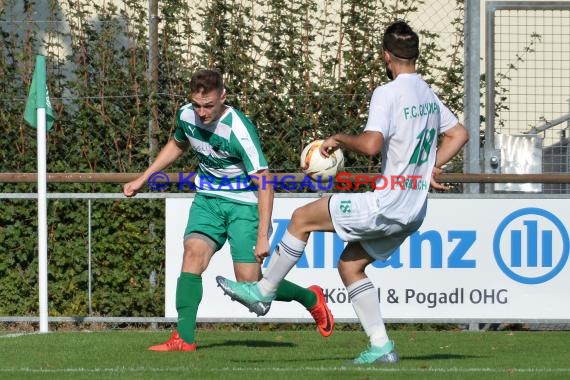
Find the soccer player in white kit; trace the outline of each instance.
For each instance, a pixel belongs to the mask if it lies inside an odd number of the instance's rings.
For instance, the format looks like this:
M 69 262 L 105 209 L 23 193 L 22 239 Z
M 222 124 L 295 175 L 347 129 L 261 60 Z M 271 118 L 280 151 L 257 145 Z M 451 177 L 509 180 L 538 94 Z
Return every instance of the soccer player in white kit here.
M 436 189 L 446 189 L 432 176 L 441 172 L 440 167 L 458 153 L 468 139 L 468 133 L 422 78 L 416 72 L 415 63 L 419 53 L 419 37 L 406 22 L 397 21 L 386 29 L 383 39 L 383 57 L 390 82 L 375 89 L 370 103 L 368 120 L 363 132 L 357 135 L 335 134 L 324 141 L 320 152 L 325 156 L 340 148 L 371 156 L 381 153 L 381 172 L 383 179 L 406 178 L 402 185 L 392 186 L 378 183 L 374 191 L 359 193 L 340 193 L 319 199 L 295 210 L 287 230 L 278 246 L 262 279 L 256 283 L 234 282 L 218 276 L 218 283 L 229 296 L 246 305 L 261 303 L 268 307 L 274 298 L 276 288 L 302 255 L 311 231 L 335 231 L 347 244 L 338 263 L 339 272 L 357 316 L 370 340 L 370 346 L 353 360 L 353 364 L 395 363 L 400 361 L 394 343 L 387 335 L 375 286 L 365 273 L 365 268 L 376 260 L 386 260 L 406 238 L 420 227 L 426 214 L 429 185 Z M 439 134 L 441 138 L 437 147 Z

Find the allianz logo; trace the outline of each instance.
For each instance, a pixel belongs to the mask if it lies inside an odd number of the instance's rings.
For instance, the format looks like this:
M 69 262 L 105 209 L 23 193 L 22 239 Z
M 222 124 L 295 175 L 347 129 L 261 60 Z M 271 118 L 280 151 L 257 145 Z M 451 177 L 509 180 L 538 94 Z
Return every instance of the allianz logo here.
M 478 267 L 478 262 L 493 257 L 496 264 L 505 275 L 514 281 L 525 284 L 537 284 L 545 282 L 553 278 L 565 268 L 569 258 L 570 242 L 568 231 L 564 223 L 554 214 L 544 209 L 531 207 L 517 210 L 504 217 L 495 229 L 494 236 L 489 236 L 478 233 L 475 225 L 473 230 L 454 230 L 442 231 L 421 229 L 410 236 L 407 243 L 400 248 L 385 262 L 378 261 L 372 264 L 375 268 L 412 269 L 473 269 Z M 334 233 L 317 232 L 312 234 L 312 250 L 304 254 L 297 263 L 297 268 L 313 268 L 318 269 L 328 267 L 336 268 L 339 258 L 346 243 Z M 291 219 L 274 219 L 274 233 L 272 237 L 271 253 L 282 237 Z M 332 235 L 332 247 L 329 238 L 327 245 L 325 235 Z M 488 247 L 492 246 L 492 252 L 487 248 L 480 248 L 483 243 Z M 270 260 L 265 260 L 264 266 L 267 266 Z M 329 255 L 333 254 L 332 261 Z
M 541 208 L 530 207 L 517 210 L 506 216 L 497 227 L 493 239 L 493 255 L 498 266 L 506 275 L 515 281 L 529 285 L 543 283 L 555 277 L 564 269 L 568 261 L 570 246 L 570 241 L 567 227 L 555 214 Z

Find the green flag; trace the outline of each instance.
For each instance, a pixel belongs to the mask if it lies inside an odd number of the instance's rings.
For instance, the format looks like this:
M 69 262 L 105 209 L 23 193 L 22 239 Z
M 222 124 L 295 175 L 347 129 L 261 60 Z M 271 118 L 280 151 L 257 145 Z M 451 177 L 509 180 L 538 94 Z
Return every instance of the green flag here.
M 32 128 L 37 128 L 37 109 L 44 108 L 46 111 L 46 128 L 48 132 L 51 128 L 55 119 L 49 98 L 46 80 L 45 56 L 38 55 L 36 58 L 36 62 L 28 97 L 25 108 L 24 119 Z

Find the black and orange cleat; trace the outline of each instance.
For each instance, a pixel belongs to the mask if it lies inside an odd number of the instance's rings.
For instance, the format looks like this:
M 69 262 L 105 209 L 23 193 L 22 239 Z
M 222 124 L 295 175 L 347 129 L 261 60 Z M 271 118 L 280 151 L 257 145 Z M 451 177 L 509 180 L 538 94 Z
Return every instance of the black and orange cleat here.
M 323 337 L 327 337 L 331 335 L 333 331 L 334 327 L 334 318 L 327 304 L 321 287 L 317 285 L 313 285 L 308 288 L 317 295 L 317 302 L 312 308 L 308 309 L 311 314 L 315 320 L 317 324 L 318 330 Z

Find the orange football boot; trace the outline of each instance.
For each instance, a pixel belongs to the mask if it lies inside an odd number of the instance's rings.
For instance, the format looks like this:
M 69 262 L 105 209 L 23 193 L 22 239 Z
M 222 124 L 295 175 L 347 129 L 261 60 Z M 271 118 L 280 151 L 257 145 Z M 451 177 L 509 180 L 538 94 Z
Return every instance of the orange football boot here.
M 317 303 L 312 308 L 308 309 L 311 314 L 315 320 L 317 324 L 318 330 L 323 337 L 327 337 L 331 335 L 333 331 L 334 327 L 334 318 L 327 304 L 321 287 L 317 285 L 313 285 L 308 288 L 317 295 Z
M 149 347 L 148 350 L 155 351 L 163 352 L 172 351 L 196 351 L 197 348 L 195 343 L 190 344 L 184 341 L 179 335 L 177 331 L 174 331 L 169 339 L 163 343 Z

